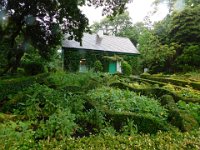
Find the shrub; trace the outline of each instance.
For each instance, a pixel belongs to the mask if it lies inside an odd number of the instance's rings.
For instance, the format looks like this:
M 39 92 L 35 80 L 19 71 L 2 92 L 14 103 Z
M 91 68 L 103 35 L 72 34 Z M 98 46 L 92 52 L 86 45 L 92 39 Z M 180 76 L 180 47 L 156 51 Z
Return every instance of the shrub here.
M 0 83 L 0 101 L 3 101 L 4 99 L 8 99 L 9 96 L 13 96 L 14 95 L 20 91 L 23 91 L 21 90 L 25 89 L 35 83 L 42 83 L 45 78 L 48 78 L 46 77 L 50 74 L 39 74 L 41 75 L 37 75 L 32 77 L 27 77 L 12 79 L 1 80 Z
M 16 114 L 24 115 L 28 117 L 30 119 L 45 119 L 49 117 L 51 115 L 60 107 L 67 107 L 67 101 L 62 93 L 53 89 L 51 89 L 45 85 L 35 84 L 34 84 L 22 92 L 18 93 L 22 95 L 13 107 L 12 109 L 14 109 Z
M 84 107 L 83 105 L 83 101 L 81 101 L 81 98 L 75 95 L 67 95 L 60 91 L 52 89 L 46 86 L 47 85 L 34 84 L 25 90 L 19 93 L 17 93 L 21 95 L 18 100 L 12 108 L 15 114 L 18 115 L 23 115 L 27 119 L 34 122 L 33 125 L 35 129 L 34 130 L 36 131 L 35 138 L 37 139 L 41 139 L 49 137 L 53 138 L 54 137 L 62 139 L 63 137 L 68 136 L 74 133 L 76 130 L 75 115 L 70 112 L 72 111 L 78 115 L 82 111 Z
M 124 131 L 123 129 L 127 127 L 130 127 L 130 122 L 127 122 L 127 120 L 134 121 L 133 131 L 137 125 L 137 129 L 139 132 L 148 133 L 155 133 L 159 130 L 169 130 L 171 129 L 170 125 L 166 122 L 167 117 L 167 113 L 165 109 L 159 104 L 159 102 L 151 98 L 148 98 L 144 96 L 140 96 L 133 92 L 131 92 L 127 90 L 122 90 L 106 87 L 101 87 L 103 88 L 98 88 L 94 90 L 89 91 L 88 95 L 87 93 L 88 98 L 88 102 L 94 107 L 98 109 L 105 114 L 105 116 L 114 127 L 117 131 Z M 130 132 L 130 128 L 127 130 Z
M 55 72 L 57 73 L 52 73 L 47 79 L 46 77 L 45 84 L 48 86 L 55 89 L 61 89 L 67 87 L 73 86 L 74 87 L 79 87 L 81 89 L 82 87 L 86 87 L 88 86 L 91 80 L 98 80 L 99 78 L 98 74 L 90 73 L 92 72 L 82 73 L 73 73 L 59 72 Z
M 185 132 L 185 131 L 189 131 L 195 129 L 199 127 L 199 124 L 198 123 L 192 115 L 187 113 L 186 111 L 182 111 L 177 109 L 173 110 L 172 109 L 169 113 L 169 117 L 168 117 L 171 124 L 177 127 L 182 131 Z
M 134 112 L 151 114 L 154 116 L 156 116 L 161 118 L 165 118 L 167 115 L 166 111 L 159 103 L 159 102 L 152 98 L 149 98 L 145 96 L 141 96 L 136 94 L 136 93 L 128 91 L 129 90 L 123 90 L 106 87 L 101 87 L 103 88 L 98 88 L 94 90 L 89 91 L 89 92 L 87 95 L 89 96 L 91 100 L 95 101 L 104 108 L 118 112 L 125 112 L 123 111 L 130 112 Z
M 94 70 L 97 72 L 102 72 L 103 71 L 103 67 L 102 63 L 98 60 L 96 62 L 95 60 L 94 66 Z
M 123 131 L 128 125 L 128 131 L 130 135 L 132 131 L 133 132 L 138 132 L 154 134 L 160 130 L 164 131 L 168 131 L 173 129 L 172 128 L 166 121 L 154 116 L 151 114 L 134 113 L 126 112 L 119 112 L 109 111 L 105 111 L 106 116 L 108 119 L 113 124 L 114 128 L 118 131 Z M 132 129 L 131 131 L 131 126 L 129 126 L 132 125 Z M 132 121 L 132 123 L 130 124 L 130 121 Z M 129 122 L 126 121 L 129 120 Z M 126 131 L 127 133 L 127 130 Z
M 122 64 L 122 72 L 126 75 L 131 75 L 132 73 L 132 69 L 130 64 L 129 64 L 125 61 L 123 61 Z
M 45 120 L 41 120 L 36 131 L 35 136 L 36 140 L 37 138 L 41 138 L 43 139 L 49 137 L 58 139 L 62 139 L 71 135 L 75 132 L 76 125 L 74 121 L 75 121 L 75 115 L 71 113 L 69 109 L 57 109 L 53 114 L 49 116 L 48 120 L 44 121 Z
M 166 106 L 164 107 L 170 110 L 177 108 L 176 104 L 173 97 L 170 95 L 163 95 L 160 99 L 162 100 L 160 101 L 162 106 Z
M 35 144 L 34 137 L 34 132 L 31 128 L 31 126 L 32 122 L 28 121 L 24 122 L 20 121 L 14 122 L 10 121 L 8 122 L 3 123 L 5 124 L 0 124 L 0 149 L 37 149 L 37 145 Z
M 169 149 L 196 149 L 196 150 L 200 149 L 200 132 L 198 129 L 197 131 L 182 133 L 175 131 L 177 132 L 159 132 L 158 134 L 151 136 L 153 135 L 141 135 L 139 134 L 131 136 L 117 135 L 118 136 L 108 135 L 93 135 L 89 137 L 77 138 L 69 138 L 65 140 L 59 141 L 53 140 L 49 142 L 50 141 L 40 141 L 38 146 L 42 149 L 68 149 L 72 150 L 81 149 L 85 150 L 92 149 L 110 150 L 123 149 L 130 150 L 135 149 L 140 150 L 145 149 L 154 149 L 158 150 Z
M 198 122 L 200 125 L 200 114 L 199 116 L 200 112 L 200 105 L 198 104 L 191 103 L 187 103 L 183 101 L 179 101 L 177 104 L 178 108 L 185 111 L 193 116 Z

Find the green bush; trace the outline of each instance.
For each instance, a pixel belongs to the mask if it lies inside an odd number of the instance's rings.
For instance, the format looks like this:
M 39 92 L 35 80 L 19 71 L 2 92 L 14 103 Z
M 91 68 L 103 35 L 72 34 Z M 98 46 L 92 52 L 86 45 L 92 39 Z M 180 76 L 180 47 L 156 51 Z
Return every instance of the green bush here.
M 159 104 L 159 102 L 151 98 L 148 98 L 144 96 L 140 96 L 133 92 L 131 92 L 127 90 L 122 90 L 106 87 L 101 87 L 103 88 L 98 88 L 94 90 L 89 91 L 87 95 L 88 96 L 87 100 L 94 108 L 98 109 L 105 114 L 106 118 L 117 131 L 121 131 L 122 130 L 128 126 L 129 127 L 127 123 L 127 120 L 133 121 L 135 126 L 131 129 L 135 130 L 136 128 L 135 127 L 137 127 L 138 132 L 151 133 L 155 133 L 159 130 L 169 130 L 171 129 L 170 125 L 168 125 L 166 121 L 167 117 L 167 113 L 165 109 Z
M 14 95 L 20 91 L 27 88 L 28 87 L 35 83 L 41 83 L 43 82 L 45 78 L 47 78 L 49 74 L 39 74 L 41 75 L 37 75 L 32 77 L 28 77 L 16 78 L 12 79 L 0 80 L 0 101 L 2 101 L 6 99 L 7 101 L 8 97 L 9 97 Z
M 161 105 L 164 106 L 166 106 L 164 107 L 170 110 L 178 108 L 177 107 L 173 97 L 170 95 L 163 95 L 160 99 Z
M 25 90 L 17 94 L 20 96 L 11 109 L 10 112 L 14 112 L 15 115 L 23 115 L 27 119 L 34 122 L 33 124 L 35 132 L 35 139 L 41 139 L 49 137 L 61 139 L 66 136 L 70 136 L 76 132 L 76 126 L 75 119 L 79 119 L 78 118 L 84 108 L 84 101 L 78 96 L 74 95 L 66 94 L 61 91 L 55 90 L 48 87 L 46 85 L 34 84 Z M 74 117 L 76 113 L 76 118 Z
M 131 75 L 132 73 L 132 69 L 130 64 L 127 63 L 129 62 L 123 61 L 122 64 L 122 72 L 126 75 Z
M 36 131 L 35 136 L 36 139 L 41 138 L 43 139 L 48 137 L 51 138 L 62 139 L 70 136 L 75 132 L 76 126 L 75 119 L 75 115 L 71 113 L 69 109 L 57 109 L 53 114 L 49 116 L 48 120 L 44 121 L 45 120 L 41 120 Z
M 188 45 L 184 47 L 183 52 L 177 59 L 176 62 L 176 67 L 180 70 L 184 72 L 193 71 L 197 69 L 195 68 L 199 68 L 200 58 L 200 53 L 199 48 L 200 50 L 200 45 Z M 185 65 L 182 65 L 183 64 Z
M 199 116 L 200 112 L 200 105 L 198 104 L 191 103 L 187 103 L 183 101 L 179 101 L 177 104 L 178 108 L 185 111 L 190 114 L 191 114 L 198 122 L 200 126 L 200 114 Z
M 167 115 L 166 110 L 161 106 L 159 102 L 152 98 L 150 98 L 143 96 L 137 95 L 136 93 L 125 90 L 116 89 L 108 87 L 101 87 L 103 88 L 99 88 L 89 91 L 89 93 L 87 94 L 91 100 L 95 101 L 98 103 L 103 107 L 109 110 L 111 110 L 119 112 L 125 112 L 123 111 L 130 112 L 134 112 L 151 114 L 154 116 L 156 116 L 161 118 L 165 118 Z
M 197 82 L 192 82 L 188 80 L 184 79 L 180 80 L 180 79 L 167 78 L 161 77 L 147 76 L 141 76 L 144 78 L 155 81 L 158 81 L 162 83 L 162 82 L 166 83 L 170 83 L 178 86 L 187 87 L 188 85 L 195 89 L 200 90 L 200 84 Z
M 109 111 L 105 111 L 106 116 L 109 121 L 110 119 L 110 122 L 117 131 L 123 131 L 124 127 L 129 127 L 129 130 L 128 129 L 129 134 L 127 135 L 131 135 L 131 132 L 146 133 L 154 134 L 161 130 L 162 131 L 166 131 L 173 130 L 171 126 L 164 120 L 160 118 L 156 117 L 151 114 L 134 113 L 126 112 L 119 112 Z M 127 120 L 132 121 L 132 131 L 130 128 L 131 128 L 129 122 L 127 122 Z
M 67 107 L 67 101 L 64 96 L 64 94 L 60 92 L 50 88 L 45 85 L 35 84 L 31 86 L 24 91 L 19 93 L 19 94 L 23 94 L 22 95 L 18 101 L 13 109 L 16 108 L 15 113 L 18 114 L 27 116 L 30 119 L 38 119 L 36 118 L 42 119 L 47 118 L 51 115 L 60 107 Z
M 97 81 L 101 78 L 97 74 L 89 72 L 85 73 L 71 73 L 62 72 L 58 72 L 54 73 L 51 73 L 49 77 L 45 79 L 45 84 L 50 87 L 56 89 L 61 89 L 66 87 L 66 88 L 71 86 L 72 87 L 79 87 L 80 89 L 80 91 L 82 87 L 86 88 L 88 84 L 89 85 L 91 80 L 96 81 Z
M 16 131 L 16 126 L 17 128 L 26 129 L 31 123 L 17 123 L 19 124 L 13 123 L 8 124 L 0 124 L 0 149 L 68 149 L 72 150 L 83 149 L 81 150 L 96 149 L 108 150 L 124 149 L 128 150 L 137 149 L 141 150 L 144 149 L 155 149 L 159 150 L 168 149 L 192 149 L 196 150 L 200 149 L 200 130 L 191 131 L 189 132 L 181 133 L 177 131 L 173 132 L 159 132 L 155 135 L 145 134 L 136 134 L 131 136 L 121 135 L 116 135 L 118 136 L 108 134 L 98 135 L 92 135 L 88 137 L 76 138 L 72 138 L 56 139 L 55 138 L 51 139 L 47 139 L 35 141 L 33 137 L 34 137 L 34 133 L 29 130 L 26 131 L 22 130 L 23 132 Z
M 135 149 L 140 150 L 146 149 L 144 150 L 153 149 L 159 150 L 168 149 L 185 149 L 183 150 L 192 149 L 196 150 L 200 149 L 200 131 L 198 130 L 196 131 L 184 133 L 176 132 L 159 132 L 158 134 L 151 136 L 153 135 L 141 135 L 139 134 L 131 136 L 117 135 L 119 136 L 107 135 L 93 135 L 89 137 L 77 138 L 69 138 L 65 140 L 59 141 L 53 140 L 49 142 L 50 141 L 40 141 L 38 146 L 42 149 L 66 149 L 75 150 L 79 149 L 86 150 L 90 149 L 113 150 L 119 149 L 126 150 L 131 150 Z
M 26 121 L 20 121 L 14 122 L 10 121 L 8 122 L 3 123 L 5 124 L 0 124 L 0 149 L 35 149 L 37 148 L 37 144 L 35 143 L 34 136 L 34 132 L 31 128 L 31 124 L 34 122 Z
M 103 67 L 102 63 L 98 60 L 96 62 L 95 60 L 94 66 L 94 70 L 97 72 L 102 72 L 103 71 Z
M 176 109 L 174 110 L 170 110 L 169 112 L 169 116 L 168 118 L 171 124 L 177 127 L 182 131 L 183 131 L 183 132 L 192 130 L 198 128 L 199 126 L 198 122 L 196 120 L 191 114 L 187 113 L 187 111 L 184 111 Z

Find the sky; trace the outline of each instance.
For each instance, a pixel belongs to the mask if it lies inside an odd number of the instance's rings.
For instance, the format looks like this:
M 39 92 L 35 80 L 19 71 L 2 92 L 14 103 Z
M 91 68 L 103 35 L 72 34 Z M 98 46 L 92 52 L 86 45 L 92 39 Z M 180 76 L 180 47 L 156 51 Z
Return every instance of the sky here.
M 127 4 L 129 14 L 132 19 L 133 24 L 134 23 L 143 21 L 144 17 L 148 15 L 150 12 L 154 10 L 154 7 L 152 6 L 152 2 L 155 0 L 133 0 L 133 2 L 129 4 Z M 106 16 L 102 16 L 102 8 L 98 8 L 96 9 L 93 7 L 91 7 L 85 6 L 81 8 L 81 9 L 86 16 L 88 17 L 90 25 L 91 25 L 96 21 L 98 22 Z M 151 20 L 154 21 L 162 20 L 166 15 L 168 13 L 168 9 L 167 9 L 166 5 L 162 4 L 163 5 L 159 5 L 158 12 L 151 17 Z

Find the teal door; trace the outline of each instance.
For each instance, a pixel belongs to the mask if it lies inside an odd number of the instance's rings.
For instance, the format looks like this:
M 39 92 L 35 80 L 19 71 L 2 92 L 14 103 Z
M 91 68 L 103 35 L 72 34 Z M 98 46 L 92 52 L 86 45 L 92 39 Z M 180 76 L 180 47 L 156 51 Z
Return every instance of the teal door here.
M 109 73 L 113 74 L 116 73 L 117 69 L 117 67 L 116 62 L 110 62 L 109 65 Z

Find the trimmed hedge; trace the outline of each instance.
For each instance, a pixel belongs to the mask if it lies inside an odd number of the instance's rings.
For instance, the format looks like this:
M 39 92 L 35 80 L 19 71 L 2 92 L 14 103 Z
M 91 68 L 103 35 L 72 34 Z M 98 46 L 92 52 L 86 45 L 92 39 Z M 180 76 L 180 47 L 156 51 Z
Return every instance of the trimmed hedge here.
M 108 135 L 92 135 L 88 137 L 76 138 L 66 138 L 62 140 L 50 139 L 35 141 L 31 138 L 31 132 L 23 132 L 22 136 L 14 137 L 10 135 L 6 137 L 0 137 L 0 149 L 45 149 L 43 150 L 52 149 L 56 149 L 64 150 L 62 149 L 71 150 L 114 150 L 118 149 L 121 150 L 154 150 L 152 149 L 161 150 L 169 149 L 172 150 L 179 150 L 177 149 L 186 150 L 200 150 L 200 129 L 190 132 L 183 133 L 177 132 L 160 132 L 155 135 L 141 135 L 139 134 L 131 136 L 117 135 L 118 136 Z
M 112 122 L 114 127 L 118 132 L 122 127 L 124 122 L 125 122 L 128 120 L 132 120 L 137 127 L 138 132 L 154 134 L 158 132 L 159 130 L 164 131 L 168 131 L 172 130 L 172 127 L 164 121 L 152 116 L 152 115 L 143 114 L 137 113 L 123 112 L 105 111 L 104 112 L 106 115 L 107 119 L 111 121 L 111 124 Z
M 159 98 L 163 95 L 170 95 L 174 98 L 175 102 L 178 102 L 180 100 L 184 101 L 188 103 L 190 102 L 195 103 L 200 103 L 200 99 L 192 98 L 188 98 L 182 97 L 175 93 L 171 91 L 161 88 L 150 88 L 140 89 L 134 88 L 125 83 L 119 82 L 115 82 L 111 84 L 111 86 L 116 87 L 122 89 L 127 89 L 131 91 L 133 91 L 140 94 L 148 96 L 156 96 L 154 97 Z
M 1 80 L 0 83 L 0 101 L 2 101 L 8 98 L 9 95 L 12 95 L 17 93 L 17 92 L 22 90 L 28 87 L 36 82 L 41 83 L 43 83 L 43 80 L 49 75 L 47 72 L 46 74 L 42 74 L 31 77 L 18 78 L 14 79 Z
M 164 95 L 160 98 L 160 102 L 163 107 L 164 105 L 166 109 L 167 108 L 169 110 L 177 109 L 177 106 L 175 102 L 173 97 L 170 95 Z
M 148 88 L 140 89 L 134 88 L 125 83 L 119 82 L 114 82 L 116 83 L 112 83 L 111 86 L 116 87 L 122 89 L 127 89 L 131 91 L 133 91 L 140 94 L 148 96 L 154 96 L 158 98 L 165 94 L 172 95 L 172 96 L 175 100 L 176 101 L 177 101 L 181 98 L 174 93 L 165 89 L 161 88 Z
M 169 78 L 155 77 L 148 75 L 141 75 L 142 78 L 153 80 L 162 82 L 169 83 L 176 85 L 186 87 L 184 86 L 188 85 L 194 88 L 195 89 L 200 90 L 200 83 L 196 82 L 187 81 L 174 79 Z
M 143 133 L 147 133 L 154 134 L 161 130 L 162 131 L 168 131 L 173 130 L 172 126 L 171 126 L 165 121 L 157 118 L 151 115 L 147 114 L 138 113 L 126 112 L 118 112 L 107 110 L 106 109 L 101 107 L 98 103 L 91 100 L 87 97 L 88 98 L 85 98 L 88 104 L 87 105 L 89 106 L 97 109 L 103 113 L 108 121 L 110 121 L 110 123 L 114 125 L 113 126 L 118 132 L 122 127 L 124 122 L 125 122 L 128 120 L 132 120 L 137 127 L 138 131 Z
M 108 135 L 102 135 L 94 136 L 79 138 L 69 138 L 62 141 L 58 141 L 54 140 L 50 141 L 40 141 L 38 146 L 37 144 L 37 148 L 42 149 L 59 149 L 80 150 L 78 149 L 85 150 L 99 150 L 97 149 L 106 150 L 117 150 L 115 149 L 124 150 L 154 150 L 152 149 L 161 150 L 170 149 L 174 150 L 179 149 L 187 150 L 191 149 L 198 150 L 200 149 L 200 130 L 199 130 L 187 133 L 173 132 L 174 133 L 168 132 L 160 132 L 157 134 L 153 136 L 149 135 L 144 135 L 124 136 L 120 135 L 116 136 Z
M 182 132 L 189 131 L 195 129 L 199 127 L 199 125 L 197 121 L 193 116 L 188 113 L 188 112 L 176 109 L 172 110 L 169 111 L 169 116 L 168 118 L 171 124 L 179 128 Z

